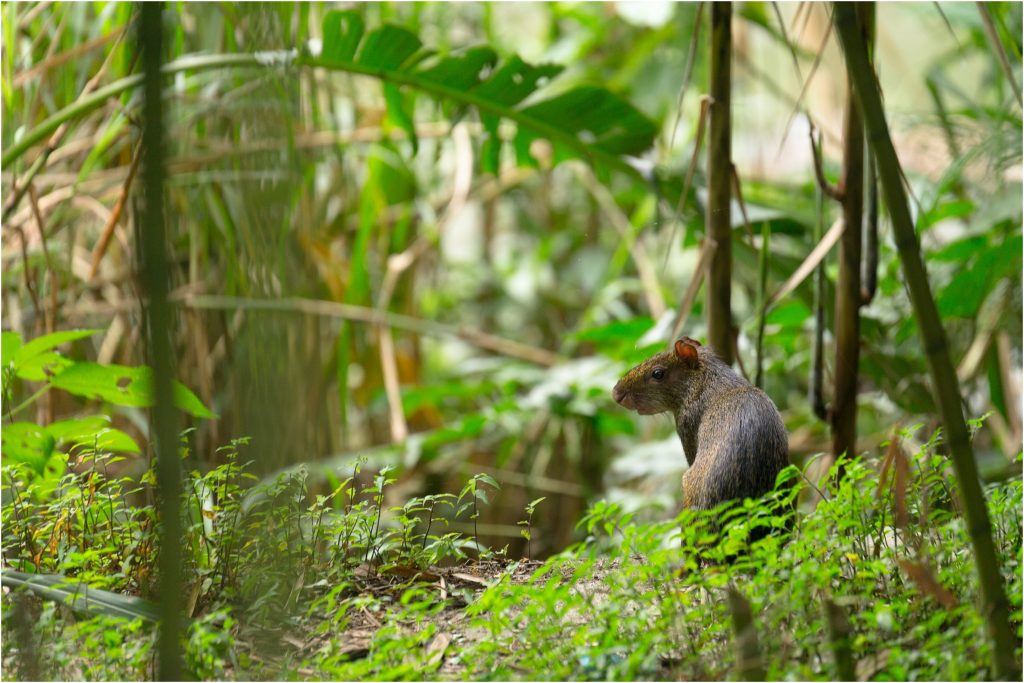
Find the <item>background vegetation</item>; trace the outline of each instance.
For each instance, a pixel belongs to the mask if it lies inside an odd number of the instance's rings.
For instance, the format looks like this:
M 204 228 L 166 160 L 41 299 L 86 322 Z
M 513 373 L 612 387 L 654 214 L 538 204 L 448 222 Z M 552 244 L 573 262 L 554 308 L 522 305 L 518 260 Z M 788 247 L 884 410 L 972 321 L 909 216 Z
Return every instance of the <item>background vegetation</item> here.
M 734 555 L 752 527 L 776 524 L 766 502 L 722 542 L 678 507 L 682 455 L 670 421 L 630 416 L 610 399 L 615 378 L 678 332 L 706 340 L 708 305 L 699 295 L 710 170 L 703 118 L 709 91 L 709 8 L 691 4 L 168 4 L 163 14 L 167 248 L 173 317 L 169 332 L 181 420 L 185 668 L 193 677 L 471 678 L 995 678 L 974 566 L 922 344 L 884 200 L 879 213 L 875 296 L 859 308 L 856 446 L 840 482 L 828 476 L 834 439 L 827 412 L 836 375 L 838 258 L 827 251 L 820 285 L 803 263 L 843 209 L 819 189 L 846 177 L 846 71 L 829 4 L 733 5 L 731 287 L 736 363 L 771 395 L 786 419 L 793 463 L 802 473 L 801 513 L 789 544 L 772 535 L 731 565 L 707 571 L 697 558 Z M 17 678 L 153 678 L 160 542 L 149 407 L 153 401 L 136 254 L 148 233 L 139 169 L 143 100 L 137 6 L 118 3 L 8 3 L 3 6 L 3 455 L 4 667 Z M 1021 201 L 1020 4 L 877 4 L 874 58 L 921 248 L 961 388 L 1016 637 L 1021 629 Z M 823 398 L 814 395 L 817 302 L 824 308 Z M 822 139 L 822 181 L 815 180 L 811 123 Z

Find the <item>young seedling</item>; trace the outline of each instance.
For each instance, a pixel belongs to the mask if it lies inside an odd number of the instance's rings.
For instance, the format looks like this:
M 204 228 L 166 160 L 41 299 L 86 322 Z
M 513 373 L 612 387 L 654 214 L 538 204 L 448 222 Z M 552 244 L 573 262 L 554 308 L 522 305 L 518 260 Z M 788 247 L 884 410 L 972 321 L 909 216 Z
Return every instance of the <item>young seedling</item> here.
M 532 517 L 537 505 L 546 499 L 546 497 L 542 497 L 534 500 L 524 507 L 527 517 L 526 519 L 518 522 L 518 525 L 527 527 L 521 531 L 521 536 L 527 540 L 527 559 L 532 561 Z
M 466 509 L 471 508 L 472 512 L 471 518 L 474 526 L 474 543 L 479 559 L 485 555 L 479 540 L 478 526 L 477 522 L 480 513 L 478 501 L 489 504 L 489 500 L 485 489 L 481 488 L 480 483 L 489 485 L 496 490 L 501 490 L 498 482 L 488 475 L 482 473 L 473 476 L 467 483 L 459 494 L 457 501 L 458 508 L 455 516 L 461 515 Z M 462 503 L 468 497 L 468 502 Z

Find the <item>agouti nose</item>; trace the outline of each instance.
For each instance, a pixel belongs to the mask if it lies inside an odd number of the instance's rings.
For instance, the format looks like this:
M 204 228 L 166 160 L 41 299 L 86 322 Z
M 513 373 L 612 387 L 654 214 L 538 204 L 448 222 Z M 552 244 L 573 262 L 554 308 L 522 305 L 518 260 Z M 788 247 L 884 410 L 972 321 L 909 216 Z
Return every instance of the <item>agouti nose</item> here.
M 628 408 L 631 408 L 628 392 L 622 388 L 621 383 L 617 383 L 613 389 L 612 395 L 614 400 L 618 403 Z

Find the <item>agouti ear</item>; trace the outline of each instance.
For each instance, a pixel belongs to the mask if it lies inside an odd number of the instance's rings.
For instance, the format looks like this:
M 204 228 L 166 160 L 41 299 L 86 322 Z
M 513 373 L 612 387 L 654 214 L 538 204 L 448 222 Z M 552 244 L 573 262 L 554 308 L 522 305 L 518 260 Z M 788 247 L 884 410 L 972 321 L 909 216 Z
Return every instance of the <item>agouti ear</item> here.
M 678 358 L 688 364 L 695 364 L 698 359 L 698 350 L 699 344 L 688 337 L 685 337 L 676 341 L 674 347 L 676 355 Z

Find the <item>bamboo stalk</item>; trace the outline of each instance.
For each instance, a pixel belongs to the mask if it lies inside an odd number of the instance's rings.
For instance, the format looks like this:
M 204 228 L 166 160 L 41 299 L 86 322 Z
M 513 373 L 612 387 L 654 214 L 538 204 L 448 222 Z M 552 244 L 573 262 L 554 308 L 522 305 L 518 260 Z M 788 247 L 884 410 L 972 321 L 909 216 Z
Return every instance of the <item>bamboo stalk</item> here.
M 1017 649 L 1020 644 L 1010 623 L 1010 612 L 992 536 L 992 529 L 962 408 L 960 389 L 950 358 L 947 340 L 931 290 L 903 185 L 900 165 L 888 129 L 877 79 L 868 59 L 867 48 L 858 27 L 857 11 L 853 3 L 836 3 L 834 18 L 847 68 L 876 160 L 879 178 L 892 221 L 895 240 L 930 371 L 933 387 L 944 423 L 944 436 L 950 451 L 960 490 L 960 496 L 977 566 L 982 600 L 982 613 L 988 621 L 995 675 L 1004 680 L 1020 680 L 1021 672 Z
M 182 587 L 181 536 L 181 479 L 176 415 L 172 396 L 173 358 L 170 340 L 173 320 L 168 300 L 169 286 L 164 208 L 164 165 L 163 114 L 161 62 L 163 51 L 163 3 L 144 3 L 140 10 L 140 21 L 136 38 L 142 61 L 143 108 L 142 177 L 145 201 L 144 219 L 137 224 L 137 238 L 140 245 L 142 290 L 146 293 L 145 320 L 148 337 L 148 359 L 154 370 L 154 406 L 152 414 L 158 464 L 157 469 L 160 498 L 161 546 L 159 555 L 160 593 L 159 680 L 182 680 L 181 633 Z
M 706 235 L 716 245 L 709 261 L 706 282 L 708 341 L 726 363 L 732 364 L 734 360 L 731 312 L 731 266 L 732 262 L 731 207 L 731 22 L 732 13 L 731 2 L 716 2 L 711 5 L 711 38 L 710 83 L 711 106 L 708 136 L 708 203 L 706 209 Z

